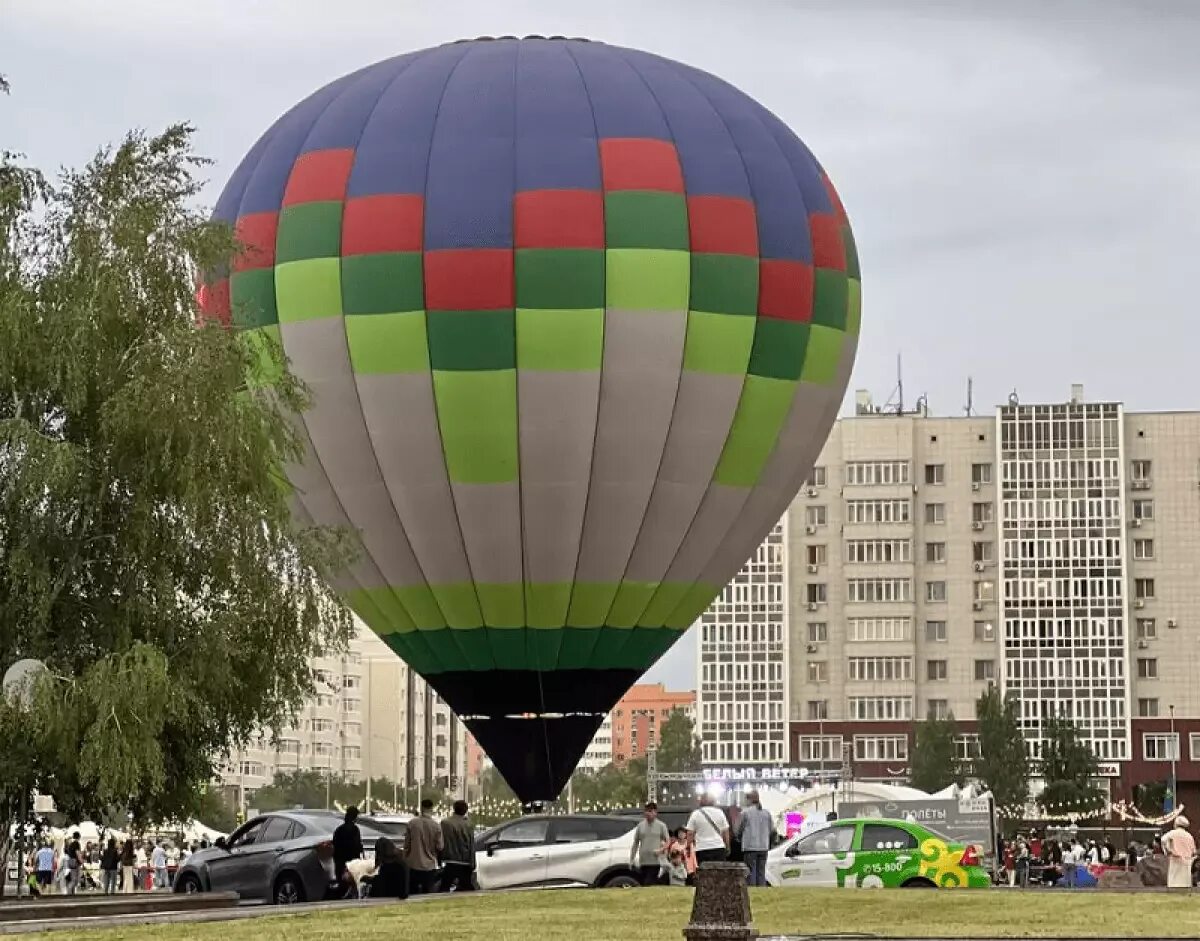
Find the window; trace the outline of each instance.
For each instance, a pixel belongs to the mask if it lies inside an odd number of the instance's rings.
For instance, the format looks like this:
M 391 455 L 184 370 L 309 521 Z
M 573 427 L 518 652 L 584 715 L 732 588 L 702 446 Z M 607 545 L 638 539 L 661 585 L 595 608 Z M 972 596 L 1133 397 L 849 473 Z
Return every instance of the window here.
M 884 697 L 849 697 L 848 702 L 848 718 L 852 720 L 903 720 L 907 721 L 912 719 L 912 697 Z
M 807 627 L 808 643 L 822 643 L 828 641 L 828 626 L 826 622 L 808 622 Z
M 354 746 L 344 746 L 342 750 L 343 752 L 343 757 L 347 759 L 361 759 L 361 747 L 356 745 Z
M 995 600 L 995 583 L 990 580 L 981 580 L 974 582 L 973 593 L 973 600 L 977 602 L 989 602 Z
M 972 484 L 990 484 L 992 481 L 992 463 L 976 463 L 972 465 Z
M 958 759 L 965 761 L 972 761 L 980 756 L 979 738 L 977 734 L 971 733 L 956 735 L 954 739 L 955 754 Z
M 911 583 L 910 579 L 875 578 L 871 579 L 847 579 L 847 602 L 858 603 L 893 602 L 911 602 Z
M 1137 677 L 1140 679 L 1157 679 L 1158 675 L 1157 658 L 1137 658 Z
M 882 736 L 854 736 L 854 756 L 856 761 L 905 761 L 908 757 L 908 737 L 904 735 L 886 735 Z
M 863 828 L 861 844 L 863 852 L 898 850 L 915 850 L 918 846 L 917 838 L 907 830 L 898 827 L 880 824 L 866 824 Z
M 825 603 L 827 599 L 827 586 L 823 583 L 808 583 L 806 587 L 806 595 L 808 603 L 813 604 Z
M 846 560 L 848 564 L 892 563 L 899 562 L 909 562 L 911 557 L 911 541 L 906 539 L 854 539 L 846 541 Z
M 1137 713 L 1138 717 L 1147 718 L 1154 718 L 1159 716 L 1159 700 L 1156 698 L 1139 698 L 1137 701 Z
M 995 662 L 992 660 L 975 660 L 974 665 L 974 673 L 976 681 L 993 681 L 995 678 Z
M 1134 520 L 1154 520 L 1154 501 L 1151 499 L 1134 499 L 1132 508 Z
M 942 681 L 948 679 L 948 661 L 941 659 L 932 659 L 927 661 L 927 679 L 930 681 Z
M 848 500 L 846 506 L 848 524 L 868 524 L 907 523 L 910 518 L 910 504 L 908 500 Z
M 805 507 L 805 515 L 806 525 L 814 527 L 827 525 L 827 508 L 823 505 L 814 505 Z
M 1162 732 L 1145 732 L 1143 736 L 1143 752 L 1145 760 L 1166 762 L 1179 759 L 1179 744 L 1178 733 Z
M 827 661 L 808 661 L 807 666 L 807 674 L 809 683 L 822 683 L 828 681 L 828 665 Z
M 814 721 L 827 720 L 829 717 L 828 700 L 809 700 L 806 704 L 806 716 L 809 721 Z
M 344 677 L 343 688 L 347 690 L 354 689 L 358 689 L 362 687 L 362 677 L 357 675 L 347 674 Z
M 503 846 L 513 847 L 539 845 L 546 843 L 549 823 L 547 818 L 518 821 L 500 830 L 488 841 Z
M 926 503 L 924 518 L 926 524 L 941 524 L 945 523 L 945 503 Z
M 265 829 L 271 818 L 260 818 L 250 822 L 244 829 L 234 834 L 228 842 L 231 847 L 249 846 L 255 844 L 263 835 Z
M 973 561 L 977 563 L 989 564 L 995 560 L 994 543 L 990 542 L 973 542 Z
M 881 657 L 849 657 L 848 662 L 848 679 L 852 681 L 887 681 L 912 679 L 912 658 L 905 656 L 883 656 Z
M 818 831 L 807 836 L 798 841 L 788 852 L 788 856 L 813 856 L 849 852 L 855 830 L 853 825 L 841 825 Z
M 940 620 L 932 620 L 925 623 L 925 638 L 927 642 L 943 642 L 947 641 L 947 622 Z
M 1152 560 L 1155 556 L 1153 539 L 1147 538 L 1134 539 L 1134 558 L 1138 560 Z
M 903 641 L 911 637 L 911 620 L 907 618 L 850 618 L 847 622 L 846 638 L 848 642 Z
M 946 543 L 942 542 L 926 542 L 926 562 L 933 563 L 944 563 L 946 560 Z
M 819 545 L 812 545 L 808 546 L 806 551 L 807 561 L 809 565 L 819 565 L 826 564 L 827 560 L 827 547 L 823 544 Z
M 827 475 L 825 466 L 817 466 L 812 469 L 810 477 L 810 485 L 814 487 L 824 487 L 827 483 Z
M 995 639 L 995 626 L 993 622 L 987 621 L 974 621 L 974 636 L 976 641 L 983 642 L 993 642 Z
M 875 462 L 848 462 L 845 466 L 845 481 L 847 486 L 894 485 L 909 483 L 909 464 L 905 461 L 877 461 Z
M 927 719 L 933 719 L 944 720 L 950 718 L 950 712 L 948 700 L 944 699 L 929 699 L 927 706 Z
M 1139 578 L 1135 580 L 1135 598 L 1139 600 L 1147 600 L 1155 598 L 1155 580 L 1152 578 Z
M 332 731 L 333 727 L 333 722 L 331 719 L 315 718 L 310 721 L 311 732 L 325 732 Z
M 977 502 L 972 504 L 972 523 L 989 523 L 994 521 L 994 504 L 989 502 Z
M 941 485 L 945 483 L 945 464 L 925 464 L 925 483 L 928 485 Z
M 1132 463 L 1132 479 L 1140 482 L 1144 481 L 1149 482 L 1152 477 L 1152 462 L 1149 460 L 1134 460 Z
M 841 762 L 843 741 L 842 736 L 798 736 L 797 741 L 798 759 L 803 762 Z
M 931 603 L 938 603 L 945 602 L 947 598 L 946 581 L 930 581 L 926 583 L 925 601 Z
M 1154 639 L 1157 637 L 1156 622 L 1155 618 L 1138 618 L 1136 621 L 1136 635 L 1137 639 L 1146 640 Z
M 1195 761 L 1200 760 L 1200 733 L 1189 733 L 1189 748 L 1192 760 Z

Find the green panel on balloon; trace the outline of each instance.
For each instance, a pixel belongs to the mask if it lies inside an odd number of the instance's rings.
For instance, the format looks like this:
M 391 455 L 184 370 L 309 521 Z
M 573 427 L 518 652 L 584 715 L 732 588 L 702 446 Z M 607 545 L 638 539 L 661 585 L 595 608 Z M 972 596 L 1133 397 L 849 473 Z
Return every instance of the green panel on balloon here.
M 610 609 L 618 587 L 618 583 L 599 583 L 577 582 L 572 593 L 571 603 L 567 620 L 567 627 L 599 627 L 605 624 Z
M 605 625 L 600 631 L 591 655 L 589 666 L 595 669 L 621 669 L 625 663 L 622 655 L 629 636 L 636 628 L 622 628 Z
M 385 625 L 392 632 L 406 633 L 416 631 L 416 626 L 411 615 L 389 587 L 349 589 L 345 594 L 352 607 L 361 605 L 377 611 L 383 620 L 370 623 L 381 633 Z
M 714 483 L 738 487 L 750 487 L 755 484 L 774 447 L 776 440 L 790 410 L 796 387 L 796 381 L 748 375 L 745 382 L 731 429 L 714 474 Z
M 528 669 L 526 642 L 526 630 L 519 628 L 486 628 L 486 634 L 494 664 L 496 669 L 517 670 Z
M 609 309 L 624 310 L 685 310 L 688 306 L 690 275 L 690 254 L 685 251 L 642 249 L 609 249 L 606 253 L 606 305 Z
M 810 328 L 808 323 L 764 317 L 757 320 L 754 344 L 749 364 L 749 372 L 755 375 L 787 380 L 796 380 L 800 378 L 809 339 Z
M 698 582 L 690 587 L 677 607 L 664 622 L 665 627 L 674 629 L 685 630 L 697 621 L 719 593 L 721 586 Z
M 603 249 L 521 249 L 516 251 L 514 264 L 516 303 L 517 308 L 563 309 L 568 308 L 603 308 L 605 301 L 605 261 Z
M 462 483 L 487 483 L 516 481 L 518 471 L 516 370 L 468 371 L 435 371 L 433 376 L 438 418 L 450 481 Z
M 447 626 L 445 618 L 428 585 L 423 583 L 419 585 L 392 588 L 412 618 L 418 630 L 425 631 L 439 630 Z
M 295 261 L 277 265 L 275 269 L 276 300 L 279 323 L 298 322 L 323 318 L 338 317 L 342 316 L 342 305 L 340 279 L 340 261 L 336 258 L 320 258 L 301 261 Z
M 850 279 L 847 283 L 847 324 L 846 329 L 849 334 L 856 336 L 860 333 L 861 319 L 861 281 Z
M 412 636 L 420 638 L 429 648 L 437 661 L 441 666 L 441 671 L 457 671 L 469 669 L 469 660 L 457 642 L 459 633 L 448 629 L 424 631 Z
M 747 371 L 755 336 L 756 319 L 732 314 L 703 312 L 692 309 L 688 314 L 683 366 L 686 371 L 741 375 Z
M 811 329 L 801 379 L 806 382 L 828 385 L 836 379 L 846 335 L 843 331 L 817 325 L 813 325 Z
M 604 309 L 592 309 L 518 309 L 516 313 L 516 349 L 517 364 L 521 370 L 572 371 L 601 369 L 603 355 Z
M 455 584 L 434 584 L 429 587 L 441 611 L 446 624 L 453 629 L 466 631 L 481 628 L 483 624 L 476 589 L 473 583 L 459 583 Z
M 635 626 L 639 618 L 646 608 L 653 596 L 658 585 L 658 582 L 633 582 L 623 581 L 619 587 L 607 620 L 609 626 L 623 628 Z
M 282 373 L 283 367 L 280 329 L 277 324 L 269 324 L 250 330 L 245 330 L 238 334 L 240 341 L 254 362 L 253 370 L 247 379 L 250 386 L 258 388 L 273 385 Z
M 742 315 L 754 318 L 758 309 L 759 267 L 757 258 L 730 254 L 692 253 L 691 258 L 691 281 L 689 305 L 693 310 Z
M 563 627 L 558 663 L 558 669 L 581 669 L 589 667 L 591 663 L 591 653 L 602 629 L 598 627 L 585 628 L 579 627 Z
M 343 203 L 339 201 L 317 201 L 284 207 L 280 213 L 276 243 L 276 264 L 315 258 L 336 258 L 340 255 Z
M 230 279 L 232 325 L 236 327 L 250 329 L 278 322 L 274 268 L 261 268 L 233 273 Z
M 572 588 L 571 583 L 534 583 L 525 585 L 526 624 L 532 629 L 559 629 L 565 624 L 571 600 Z
M 525 626 L 524 592 L 522 583 L 511 584 L 477 583 L 476 588 L 485 626 L 489 628 L 520 629 Z
M 341 274 L 344 311 L 348 314 L 381 314 L 405 311 L 418 311 L 424 309 L 423 270 L 422 254 L 418 252 L 391 252 L 345 256 L 341 260 Z
M 847 278 L 844 272 L 831 269 L 817 268 L 814 273 L 814 294 L 812 323 L 845 330 L 847 325 Z
M 508 370 L 515 367 L 514 310 L 501 310 L 453 311 L 431 310 L 427 313 L 428 346 L 432 368 L 436 370 L 458 370 L 467 371 Z
M 549 671 L 557 668 L 563 632 L 562 628 L 553 630 L 528 630 L 524 631 L 526 647 L 527 668 L 536 671 Z
M 354 371 L 359 374 L 377 374 L 423 372 L 430 369 L 426 331 L 426 316 L 424 311 L 404 311 L 406 312 L 351 315 L 345 317 L 346 338 Z
M 692 586 L 688 583 L 674 582 L 665 582 L 660 584 L 648 606 L 639 619 L 638 627 L 653 627 L 666 624 L 673 611 L 679 606 Z
M 683 194 L 666 192 L 631 190 L 605 193 L 605 244 L 608 249 L 635 248 L 689 250 L 689 240 L 687 208 Z
M 846 264 L 846 272 L 848 279 L 861 280 L 860 265 L 855 240 L 850 226 L 847 224 L 840 227 L 840 233 L 844 249 Z

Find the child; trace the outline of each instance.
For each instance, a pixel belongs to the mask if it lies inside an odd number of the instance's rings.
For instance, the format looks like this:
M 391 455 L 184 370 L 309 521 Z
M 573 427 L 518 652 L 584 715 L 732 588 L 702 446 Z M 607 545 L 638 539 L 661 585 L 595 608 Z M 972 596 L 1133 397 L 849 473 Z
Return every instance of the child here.
M 666 869 L 669 879 L 669 884 L 673 886 L 687 886 L 689 875 L 681 850 L 673 849 L 668 856 Z

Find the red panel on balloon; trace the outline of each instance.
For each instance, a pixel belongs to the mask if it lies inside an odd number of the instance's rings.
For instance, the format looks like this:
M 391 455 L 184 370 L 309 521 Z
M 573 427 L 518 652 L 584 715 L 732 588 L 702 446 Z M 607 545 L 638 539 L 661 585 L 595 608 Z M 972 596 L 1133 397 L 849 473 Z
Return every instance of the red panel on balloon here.
M 261 212 L 238 217 L 235 227 L 235 236 L 243 248 L 234 261 L 233 271 L 241 271 L 273 267 L 275 263 L 276 238 L 278 227 L 278 213 L 270 212 Z
M 509 309 L 514 307 L 513 251 L 509 249 L 449 249 L 429 252 L 424 255 L 425 304 L 427 310 L 480 310 Z
M 749 200 L 735 197 L 706 195 L 688 197 L 687 204 L 691 251 L 696 252 L 756 256 L 758 252 L 757 224 L 753 205 Z
M 514 203 L 514 235 L 516 248 L 603 248 L 605 244 L 603 197 L 602 192 L 591 190 L 535 190 L 516 193 Z
M 684 189 L 682 172 L 675 146 L 670 142 L 654 139 L 630 138 L 610 138 L 599 141 L 604 190 L 652 190 L 682 193 Z
M 422 196 L 412 194 L 389 194 L 354 198 L 347 201 L 343 212 L 341 254 L 352 255 L 388 252 L 420 251 L 423 247 L 424 203 Z
M 835 212 L 840 222 L 844 224 L 848 223 L 848 219 L 846 211 L 838 193 L 827 175 L 822 172 L 820 176 L 821 181 L 834 207 Z
M 335 201 L 344 199 L 355 152 L 349 147 L 315 151 L 301 155 L 294 164 L 286 186 L 283 201 L 284 206 L 317 201 Z
M 762 259 L 759 266 L 760 276 L 758 309 L 760 316 L 803 322 L 811 322 L 813 310 L 814 278 L 812 267 L 804 262 L 773 259 Z
M 841 224 L 834 215 L 826 213 L 815 213 L 809 216 L 809 224 L 812 242 L 814 267 L 844 271 L 846 267 L 845 252 L 840 231 Z

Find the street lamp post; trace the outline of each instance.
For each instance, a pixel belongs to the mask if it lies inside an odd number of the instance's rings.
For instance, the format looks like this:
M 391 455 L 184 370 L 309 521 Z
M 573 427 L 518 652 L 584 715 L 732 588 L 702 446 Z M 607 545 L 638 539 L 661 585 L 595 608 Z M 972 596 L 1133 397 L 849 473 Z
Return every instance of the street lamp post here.
M 1175 722 L 1175 705 L 1170 703 L 1169 708 L 1171 739 L 1171 783 L 1172 811 L 1178 806 L 1177 785 L 1177 763 L 1179 748 Z

